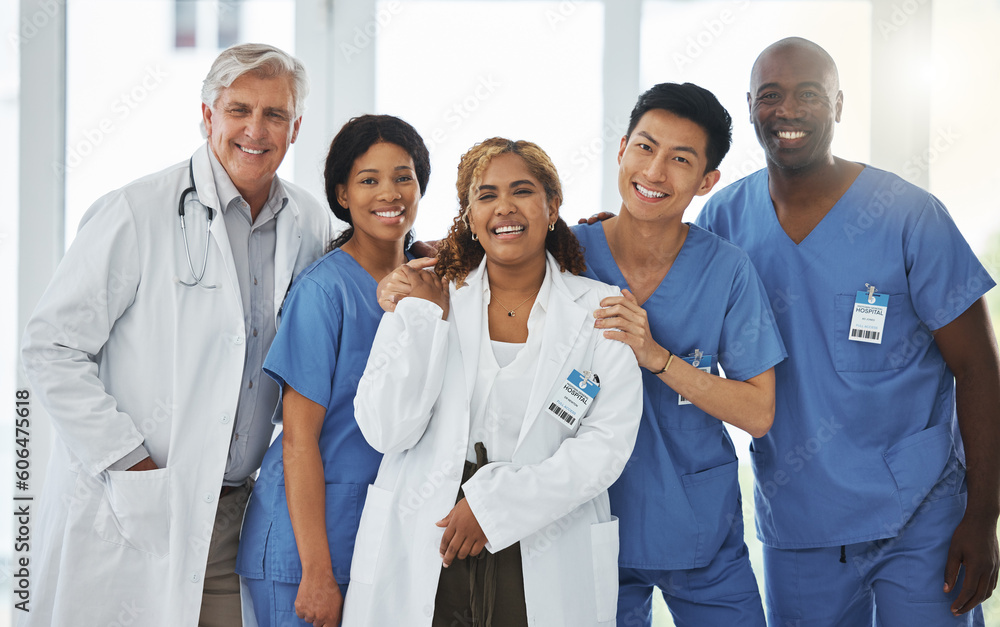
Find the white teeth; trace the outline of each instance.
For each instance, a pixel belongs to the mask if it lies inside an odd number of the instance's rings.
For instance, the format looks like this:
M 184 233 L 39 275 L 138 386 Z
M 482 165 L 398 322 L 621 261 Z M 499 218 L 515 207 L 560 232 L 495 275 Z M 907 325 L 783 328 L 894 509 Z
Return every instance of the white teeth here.
M 648 189 L 638 184 L 634 184 L 639 193 L 648 198 L 664 198 L 667 194 Z
M 780 139 L 797 139 L 805 137 L 806 133 L 802 131 L 778 131 L 777 134 Z
M 375 212 L 377 216 L 385 218 L 391 218 L 396 217 L 402 215 L 403 211 L 401 210 L 389 210 L 385 211 L 377 211 Z
M 250 154 L 257 155 L 263 154 L 266 150 L 255 150 L 251 149 L 241 146 L 239 146 L 242 151 Z
M 497 234 L 516 233 L 524 231 L 524 227 L 519 225 L 511 225 L 509 226 L 503 226 L 496 229 L 493 231 Z

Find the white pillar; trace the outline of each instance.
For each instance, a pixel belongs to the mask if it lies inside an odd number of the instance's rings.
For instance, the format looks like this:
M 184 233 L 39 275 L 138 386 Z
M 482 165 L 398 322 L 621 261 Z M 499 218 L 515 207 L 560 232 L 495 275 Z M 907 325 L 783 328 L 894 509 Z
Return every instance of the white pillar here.
M 906 166 L 928 151 L 930 140 L 930 122 L 931 86 L 928 74 L 932 59 L 931 53 L 933 0 L 872 0 L 872 67 L 871 164 L 906 177 L 913 183 L 925 189 L 929 188 L 929 171 Z
M 614 2 L 605 2 L 604 15 L 603 111 L 603 126 L 612 125 L 613 121 L 627 118 L 640 92 L 640 29 L 642 10 L 642 0 L 618 0 Z M 605 131 L 605 140 L 602 170 L 602 187 L 601 210 L 618 213 L 621 205 L 621 197 L 617 187 L 618 169 L 616 157 L 620 138 L 608 139 L 609 133 Z M 621 135 L 628 129 L 620 128 Z
M 27 321 L 64 252 L 64 233 L 65 187 L 60 168 L 65 165 L 66 87 L 66 5 L 56 0 L 21 0 L 19 17 L 20 75 L 19 201 L 18 298 L 17 341 L 18 346 Z M 29 405 L 30 461 L 28 489 L 15 491 L 14 498 L 38 496 L 50 452 L 51 438 L 50 419 L 32 394 Z M 29 389 L 18 357 L 16 381 L 17 390 Z

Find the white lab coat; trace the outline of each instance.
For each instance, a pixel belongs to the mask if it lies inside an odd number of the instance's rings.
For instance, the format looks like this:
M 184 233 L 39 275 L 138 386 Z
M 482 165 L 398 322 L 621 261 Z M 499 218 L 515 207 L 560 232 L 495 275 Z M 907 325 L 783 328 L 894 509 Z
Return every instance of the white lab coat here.
M 230 444 L 245 355 L 243 306 L 225 222 L 220 212 L 212 223 L 205 283 L 218 288 L 186 287 L 176 281 L 192 282 L 178 221 L 178 198 L 190 184 L 188 161 L 138 180 L 99 199 L 84 216 L 78 234 L 27 325 L 21 355 L 34 396 L 52 417 L 56 436 L 34 532 L 31 611 L 20 615 L 22 625 L 131 625 L 183 627 L 197 625 L 208 549 Z M 274 304 L 276 316 L 292 277 L 321 255 L 332 234 L 331 213 L 301 188 L 283 182 L 290 202 L 277 215 Z M 192 194 L 186 205 L 188 238 L 195 269 L 199 270 L 205 247 L 205 210 Z M 193 172 L 201 202 L 219 210 L 206 144 L 193 154 Z M 108 467 L 142 443 L 159 469 L 145 472 L 109 471 Z M 242 510 L 229 515 L 230 524 L 242 524 Z M 278 404 L 276 396 L 259 401 Z
M 618 477 L 630 457 L 639 424 L 642 403 L 641 376 L 630 347 L 602 337 L 592 315 L 602 298 L 621 293 L 614 287 L 562 272 L 550 255 L 547 270 L 552 281 L 538 365 L 512 461 L 488 464 L 464 485 L 466 497 L 488 539 L 487 550 L 497 552 L 520 540 L 528 623 L 540 627 L 615 625 L 617 594 L 618 523 L 611 517 L 606 489 Z M 470 404 L 483 337 L 482 266 L 467 277 L 468 287 L 452 288 L 448 321 L 442 321 L 440 308 L 426 300 L 407 298 L 382 319 L 355 402 L 357 422 L 371 446 L 385 453 L 375 484 L 370 486 L 355 547 L 343 627 L 430 626 L 441 564 L 439 546 L 444 530 L 434 525 L 453 508 L 460 485 L 470 430 Z M 572 370 L 596 372 L 602 388 L 587 414 L 572 432 L 543 410 Z

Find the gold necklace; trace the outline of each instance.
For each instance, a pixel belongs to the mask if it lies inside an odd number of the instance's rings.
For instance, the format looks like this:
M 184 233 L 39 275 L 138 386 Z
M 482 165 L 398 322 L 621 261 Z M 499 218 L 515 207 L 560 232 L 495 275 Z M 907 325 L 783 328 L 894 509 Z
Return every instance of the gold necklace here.
M 537 294 L 540 290 L 540 285 L 531 295 L 514 308 L 509 309 L 499 301 L 499 300 L 491 290 L 491 305 L 495 301 L 503 310 L 507 311 L 508 317 L 514 317 L 516 309 L 520 308 L 522 306 Z

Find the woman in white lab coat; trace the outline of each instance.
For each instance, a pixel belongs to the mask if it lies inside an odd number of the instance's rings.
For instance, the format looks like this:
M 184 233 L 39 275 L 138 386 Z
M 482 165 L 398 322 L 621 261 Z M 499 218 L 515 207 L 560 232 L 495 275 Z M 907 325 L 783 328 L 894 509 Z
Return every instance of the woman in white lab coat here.
M 594 326 L 594 313 L 603 298 L 620 294 L 616 288 L 574 275 L 585 267 L 578 243 L 558 215 L 562 196 L 558 177 L 548 156 L 534 144 L 495 138 L 474 146 L 461 160 L 457 186 L 461 209 L 439 254 L 435 274 L 407 265 L 397 270 L 383 286 L 384 315 L 355 402 L 357 422 L 371 446 L 385 453 L 375 484 L 370 487 L 356 543 L 343 625 L 348 626 L 542 625 L 546 627 L 614 625 L 617 593 L 618 523 L 610 515 L 606 488 L 618 477 L 632 451 L 641 409 L 641 380 L 629 346 L 606 338 Z

